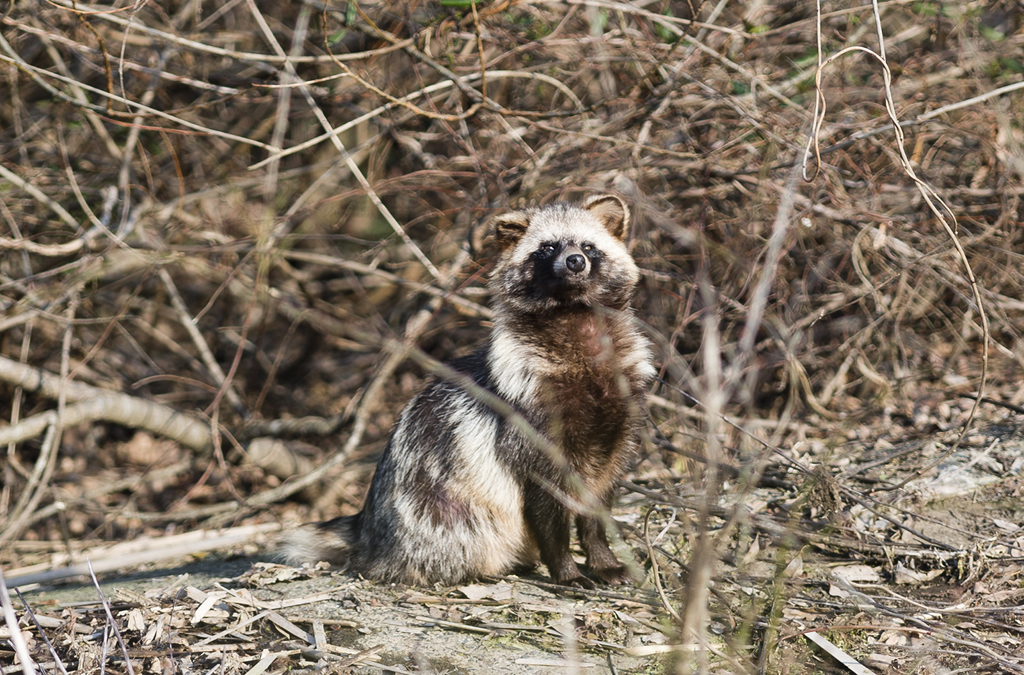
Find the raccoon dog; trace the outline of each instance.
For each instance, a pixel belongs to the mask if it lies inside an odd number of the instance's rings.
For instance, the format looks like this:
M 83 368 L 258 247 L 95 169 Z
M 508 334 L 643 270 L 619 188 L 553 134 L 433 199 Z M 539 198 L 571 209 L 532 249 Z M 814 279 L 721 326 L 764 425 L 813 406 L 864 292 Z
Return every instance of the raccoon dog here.
M 348 562 L 351 570 L 372 579 L 422 585 L 455 583 L 483 575 L 499 575 L 543 562 L 554 582 L 594 587 L 569 554 L 573 521 L 592 576 L 609 584 L 628 580 L 628 573 L 611 552 L 601 519 L 574 511 L 582 492 L 610 504 L 614 484 L 637 445 L 645 390 L 654 376 L 649 346 L 628 310 L 640 274 L 624 243 L 630 228 L 629 208 L 619 197 L 598 194 L 577 205 L 562 203 L 497 216 L 492 223 L 500 253 L 490 280 L 495 316 L 493 333 L 484 348 L 449 365 L 513 407 L 551 442 L 545 451 L 507 420 L 456 384 L 434 378 L 404 409 L 380 461 L 361 513 L 301 527 L 286 536 L 280 553 L 288 562 Z M 561 451 L 564 462 L 552 460 L 551 445 Z

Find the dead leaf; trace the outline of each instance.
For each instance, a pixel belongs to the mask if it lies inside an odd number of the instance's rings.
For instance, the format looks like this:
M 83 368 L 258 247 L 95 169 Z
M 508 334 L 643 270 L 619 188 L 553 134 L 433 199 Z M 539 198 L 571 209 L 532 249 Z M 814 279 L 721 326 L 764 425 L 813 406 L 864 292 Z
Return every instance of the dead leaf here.
M 803 570 L 802 552 L 801 552 L 789 562 L 781 575 L 786 578 L 797 578 L 802 576 Z
M 849 582 L 870 583 L 877 583 L 883 580 L 876 568 L 861 564 L 839 566 L 832 569 L 832 574 Z
M 506 583 L 498 583 L 493 585 L 475 584 L 459 587 L 458 590 L 464 594 L 470 600 L 477 601 L 485 599 L 490 599 L 501 602 L 511 600 L 513 592 L 512 586 Z
M 897 563 L 894 582 L 898 584 L 916 585 L 930 581 L 936 578 L 942 574 L 943 570 L 939 568 L 925 572 L 908 569 L 900 563 Z
M 127 629 L 139 632 L 141 633 L 145 631 L 146 625 L 143 613 L 140 608 L 134 608 L 128 613 L 127 622 Z
M 1021 529 L 1021 526 L 1015 523 L 1014 523 L 996 518 L 993 518 L 993 523 L 1002 530 L 1007 532 L 1012 533 L 1016 532 Z
M 755 536 L 750 545 L 747 552 L 743 556 L 741 564 L 746 565 L 755 559 L 760 551 L 760 545 L 758 536 Z

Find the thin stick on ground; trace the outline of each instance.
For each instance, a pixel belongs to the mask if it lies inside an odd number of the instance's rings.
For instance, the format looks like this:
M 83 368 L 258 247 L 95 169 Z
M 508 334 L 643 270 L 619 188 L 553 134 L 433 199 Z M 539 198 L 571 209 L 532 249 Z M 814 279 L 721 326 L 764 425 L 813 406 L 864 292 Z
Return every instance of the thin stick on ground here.
M 12 604 L 8 588 L 2 569 L 0 569 L 0 601 L 2 605 L 5 622 L 8 628 L 9 638 L 18 657 L 23 675 L 36 675 L 37 671 L 35 662 L 31 656 Z
M 19 590 L 16 587 L 15 591 L 24 608 L 34 625 L 38 634 L 44 641 L 49 652 L 62 675 L 68 675 L 68 672 L 60 656 L 44 630 L 32 609 Z M 8 590 L 4 588 L 2 590 L 5 594 Z M 2 577 L 0 577 L 0 583 L 2 583 Z
M 655 509 L 650 508 L 645 515 L 643 526 L 643 538 L 647 548 L 648 554 L 648 558 L 652 567 L 651 573 L 654 579 L 657 591 L 665 609 L 676 621 L 681 623 L 682 619 L 669 600 L 664 590 L 661 579 L 661 574 L 657 560 L 655 556 L 655 552 L 649 536 L 649 524 L 650 518 Z
M 93 569 L 91 562 L 87 561 L 86 565 L 94 587 L 99 597 L 106 615 L 107 625 L 113 632 L 116 637 L 117 642 L 122 652 L 124 663 L 129 675 L 135 675 L 135 671 L 131 661 L 126 642 L 123 638 L 117 621 L 112 612 L 110 605 L 105 596 Z

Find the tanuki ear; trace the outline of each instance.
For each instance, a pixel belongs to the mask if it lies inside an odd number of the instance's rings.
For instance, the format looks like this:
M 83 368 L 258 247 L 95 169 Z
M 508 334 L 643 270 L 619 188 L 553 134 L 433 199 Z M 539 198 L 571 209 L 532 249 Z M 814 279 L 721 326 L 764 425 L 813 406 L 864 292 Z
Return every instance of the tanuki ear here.
M 516 245 L 525 233 L 529 225 L 527 214 L 521 211 L 514 211 L 497 216 L 491 221 L 496 240 L 501 251 L 505 251 Z
M 582 206 L 598 219 L 610 233 L 618 239 L 623 240 L 628 236 L 630 229 L 630 211 L 625 201 L 617 196 L 609 194 L 593 195 L 586 199 Z

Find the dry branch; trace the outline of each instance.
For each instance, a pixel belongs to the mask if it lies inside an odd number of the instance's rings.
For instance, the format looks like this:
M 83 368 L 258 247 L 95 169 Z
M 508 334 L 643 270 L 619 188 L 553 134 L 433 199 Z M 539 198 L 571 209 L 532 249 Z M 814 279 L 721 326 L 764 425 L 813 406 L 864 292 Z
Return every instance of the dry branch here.
M 151 540 L 143 540 L 81 552 L 75 557 L 85 561 L 57 568 L 48 563 L 46 571 L 36 571 L 24 569 L 13 570 L 7 584 L 12 587 L 49 583 L 57 580 L 89 575 L 90 571 L 100 573 L 129 568 L 140 564 L 179 559 L 200 552 L 234 548 L 246 543 L 258 540 L 280 529 L 277 523 L 259 526 L 242 526 L 219 531 L 198 531 Z M 59 556 L 56 564 L 60 565 L 66 560 L 66 556 Z
M 169 438 L 191 449 L 205 452 L 210 446 L 209 426 L 171 408 L 122 393 L 113 392 L 70 381 L 65 386 L 66 400 L 78 404 L 67 407 L 64 412 L 64 425 L 71 425 L 89 421 L 109 421 L 131 428 L 144 429 Z M 54 400 L 60 395 L 61 384 L 58 376 L 0 356 L 0 381 Z M 0 443 L 18 442 L 35 436 L 57 422 L 56 412 L 49 411 L 24 420 L 9 427 L 0 428 Z

